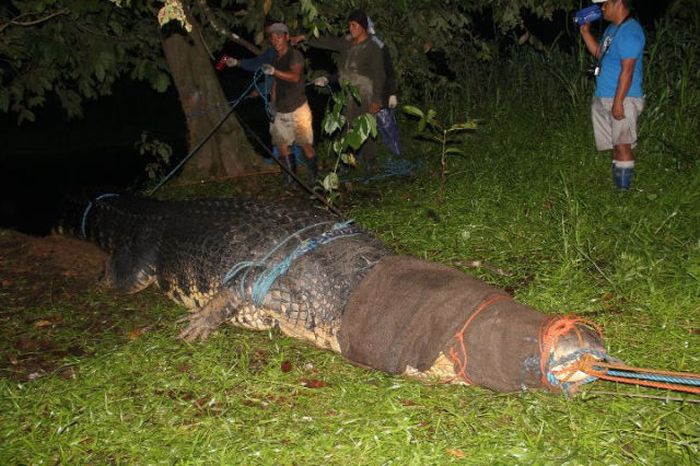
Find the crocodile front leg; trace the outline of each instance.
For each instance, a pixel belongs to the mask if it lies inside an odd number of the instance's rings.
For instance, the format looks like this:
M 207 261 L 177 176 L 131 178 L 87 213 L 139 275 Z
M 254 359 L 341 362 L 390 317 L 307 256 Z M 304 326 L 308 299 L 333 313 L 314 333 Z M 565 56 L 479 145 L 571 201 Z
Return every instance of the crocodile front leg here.
M 203 340 L 209 337 L 214 330 L 236 313 L 240 303 L 238 296 L 229 289 L 224 289 L 215 295 L 207 304 L 197 311 L 181 319 L 180 322 L 188 322 L 188 326 L 180 332 L 179 337 L 187 341 Z

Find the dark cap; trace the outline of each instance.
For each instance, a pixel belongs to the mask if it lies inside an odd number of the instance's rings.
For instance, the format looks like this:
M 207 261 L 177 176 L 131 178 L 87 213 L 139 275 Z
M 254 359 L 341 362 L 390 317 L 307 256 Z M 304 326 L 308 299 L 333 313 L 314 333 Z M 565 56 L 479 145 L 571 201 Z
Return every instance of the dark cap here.
M 348 17 L 347 22 L 356 22 L 366 30 L 367 30 L 368 26 L 368 18 L 366 14 L 361 10 L 353 10 Z

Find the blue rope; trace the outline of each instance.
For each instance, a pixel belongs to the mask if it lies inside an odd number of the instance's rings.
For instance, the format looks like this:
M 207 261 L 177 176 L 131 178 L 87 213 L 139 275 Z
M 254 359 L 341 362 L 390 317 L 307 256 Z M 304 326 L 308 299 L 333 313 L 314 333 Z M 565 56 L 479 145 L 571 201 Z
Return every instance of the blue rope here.
M 106 193 L 101 195 L 100 195 L 93 200 L 95 201 L 90 201 L 83 212 L 81 224 L 81 233 L 84 238 L 87 238 L 86 227 L 87 220 L 89 213 L 93 206 L 93 202 L 96 202 L 106 198 L 115 197 L 119 197 L 119 194 L 113 193 Z
M 270 95 L 271 89 L 267 89 L 266 84 L 266 79 L 262 79 L 263 88 L 260 87 L 259 80 L 260 76 L 265 76 L 262 72 L 262 68 L 258 68 L 255 72 L 253 81 L 255 89 L 263 100 L 264 108 L 269 120 L 273 121 L 274 115 L 270 103 Z
M 324 225 L 330 225 L 335 223 L 329 221 L 327 222 L 323 222 L 303 228 L 291 234 L 267 253 L 260 261 L 247 261 L 241 262 L 233 266 L 225 275 L 222 282 L 224 285 L 228 283 L 239 273 L 245 270 L 242 283 L 247 279 L 247 274 L 250 269 L 254 267 L 267 267 L 267 260 L 278 250 L 291 239 L 298 236 L 300 234 L 317 227 Z M 241 294 L 244 295 L 245 291 L 243 287 L 241 289 Z
M 607 370 L 606 373 L 608 375 L 632 379 L 641 380 L 664 382 L 681 385 L 700 386 L 700 379 L 659 374 L 646 374 L 635 372 L 631 372 L 615 370 Z
M 324 233 L 301 244 L 284 259 L 274 266 L 265 270 L 258 278 L 252 288 L 252 300 L 255 305 L 260 306 L 274 283 L 278 278 L 286 273 L 296 259 L 324 244 L 327 244 L 337 239 L 353 236 L 359 234 L 357 230 L 348 226 L 345 222 L 334 225 L 331 231 Z
M 326 244 L 340 238 L 352 236 L 360 233 L 355 228 L 349 226 L 354 220 L 340 223 L 323 222 L 301 229 L 290 235 L 272 249 L 259 261 L 243 261 L 233 266 L 224 276 L 223 285 L 229 282 L 237 275 L 243 271 L 240 287 L 241 296 L 246 296 L 245 287 L 249 271 L 254 268 L 264 268 L 251 287 L 251 301 L 257 306 L 261 306 L 265 297 L 276 280 L 287 272 L 295 260 L 307 253 L 312 251 L 321 245 Z M 310 239 L 305 240 L 283 259 L 274 265 L 266 264 L 270 257 L 293 238 L 304 232 L 317 227 L 329 224 L 334 224 L 330 230 Z
M 589 354 L 599 359 L 607 361 L 610 360 L 610 356 L 606 353 L 602 351 L 589 348 L 585 348 L 574 352 L 558 360 L 550 359 L 547 366 L 547 369 L 572 362 L 578 360 L 584 355 Z M 598 377 L 590 376 L 580 381 L 574 383 L 570 382 L 562 382 L 549 369 L 545 375 L 548 382 L 551 386 L 555 387 L 559 386 L 563 390 L 566 395 L 570 394 L 572 389 L 575 387 L 593 382 L 597 380 Z

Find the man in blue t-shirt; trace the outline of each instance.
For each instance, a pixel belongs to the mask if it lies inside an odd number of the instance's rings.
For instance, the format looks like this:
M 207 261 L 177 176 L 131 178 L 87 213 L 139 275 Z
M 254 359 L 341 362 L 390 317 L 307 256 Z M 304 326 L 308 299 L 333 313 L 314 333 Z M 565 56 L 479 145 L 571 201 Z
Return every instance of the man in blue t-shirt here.
M 613 149 L 613 179 L 618 188 L 625 189 L 629 187 L 634 170 L 635 158 L 632 150 L 637 144 L 637 119 L 644 106 L 643 77 L 643 65 L 642 60 L 645 43 L 645 35 L 638 21 L 630 17 L 632 0 L 592 0 L 601 4 L 604 19 L 610 22 L 599 42 L 591 33 L 591 22 L 581 26 L 580 32 L 588 50 L 598 61 L 596 68 L 596 89 L 592 104 L 592 116 L 596 145 L 599 151 Z

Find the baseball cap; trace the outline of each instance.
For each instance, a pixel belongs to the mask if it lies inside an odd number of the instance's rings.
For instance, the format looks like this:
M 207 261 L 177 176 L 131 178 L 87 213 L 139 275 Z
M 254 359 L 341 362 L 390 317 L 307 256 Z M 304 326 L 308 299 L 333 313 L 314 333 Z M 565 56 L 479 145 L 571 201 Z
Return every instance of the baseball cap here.
M 268 33 L 277 33 L 286 34 L 290 33 L 288 28 L 285 24 L 280 22 L 275 22 L 277 23 L 273 23 L 266 28 Z

